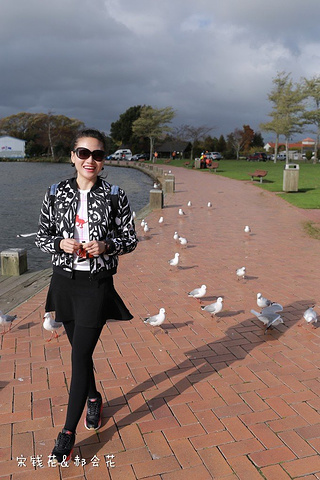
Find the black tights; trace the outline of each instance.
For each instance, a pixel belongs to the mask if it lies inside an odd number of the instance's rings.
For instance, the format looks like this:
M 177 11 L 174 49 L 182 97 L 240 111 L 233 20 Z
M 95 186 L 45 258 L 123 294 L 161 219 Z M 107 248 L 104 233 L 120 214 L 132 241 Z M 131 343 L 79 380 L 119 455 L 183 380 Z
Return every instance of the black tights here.
M 73 322 L 63 324 L 65 329 L 70 343 L 72 347 L 71 357 L 72 367 L 72 372 L 68 405 L 65 427 L 68 430 L 75 432 L 86 402 L 87 397 L 92 398 L 96 398 L 98 394 L 96 387 L 93 366 L 92 356 L 103 327 L 99 328 L 91 328 L 78 326 Z

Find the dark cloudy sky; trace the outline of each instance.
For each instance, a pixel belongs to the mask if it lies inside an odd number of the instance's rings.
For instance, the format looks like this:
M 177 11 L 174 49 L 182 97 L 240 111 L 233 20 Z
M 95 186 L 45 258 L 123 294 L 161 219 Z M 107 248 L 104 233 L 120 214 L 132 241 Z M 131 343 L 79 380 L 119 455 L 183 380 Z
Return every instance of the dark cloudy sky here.
M 304 77 L 310 78 L 320 73 L 320 38 L 319 34 L 320 0 L 27 0 L 1 0 L 0 31 L 1 91 L 0 118 L 23 111 L 62 114 L 82 120 L 85 124 L 108 132 L 111 124 L 130 106 L 148 104 L 158 108 L 172 106 L 177 113 L 174 124 L 206 125 L 214 127 L 213 135 L 227 134 L 246 123 L 257 130 L 260 122 L 266 121 L 270 106 L 266 97 L 272 87 L 272 80 L 279 71 L 291 72 L 294 82 Z

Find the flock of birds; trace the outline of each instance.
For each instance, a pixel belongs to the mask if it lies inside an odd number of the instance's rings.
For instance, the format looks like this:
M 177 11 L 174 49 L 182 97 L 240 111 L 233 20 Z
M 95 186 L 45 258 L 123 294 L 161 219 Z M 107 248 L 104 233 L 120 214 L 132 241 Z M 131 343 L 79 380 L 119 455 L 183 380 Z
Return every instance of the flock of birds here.
M 261 293 L 257 293 L 257 305 L 261 311 L 251 309 L 251 313 L 265 326 L 265 334 L 272 327 L 276 326 L 284 322 L 281 316 L 283 309 L 282 305 L 263 297 Z M 144 319 L 144 323 L 148 324 L 154 327 L 159 327 L 165 322 L 166 316 L 165 308 L 160 308 L 159 313 Z M 222 311 L 223 307 L 223 297 L 218 297 L 216 301 L 206 306 L 202 305 L 201 309 L 209 313 L 212 318 Z M 314 329 L 317 322 L 317 315 L 314 304 L 304 312 L 303 317 L 308 324 L 313 324 Z M 203 285 L 188 292 L 188 296 L 195 298 L 201 303 L 201 299 L 206 295 L 207 289 L 206 285 Z M 181 246 L 187 247 L 188 242 L 186 238 L 180 236 L 175 230 L 173 237 L 176 243 L 180 243 Z M 243 266 L 236 269 L 236 275 L 238 280 L 246 278 L 246 267 Z M 170 267 L 178 267 L 180 255 L 177 251 L 173 258 L 168 261 Z M 149 231 L 146 220 L 142 218 L 141 225 L 144 232 Z M 247 224 L 244 228 L 245 234 L 251 234 L 251 228 Z M 179 217 L 186 215 L 182 208 L 179 208 L 178 213 Z M 164 220 L 163 215 L 159 219 L 159 224 L 163 224 Z M 207 206 L 208 208 L 212 207 L 212 203 L 208 201 Z M 187 206 L 192 207 L 192 202 L 188 201 Z
M 281 314 L 283 307 L 279 303 L 270 301 L 268 298 L 263 297 L 261 293 L 257 293 L 257 305 L 261 311 L 251 309 L 251 313 L 265 326 L 265 333 L 272 327 L 284 323 Z M 43 328 L 51 333 L 51 337 L 45 341 L 49 342 L 54 338 L 58 338 L 57 330 L 62 326 L 62 323 L 55 320 L 54 312 L 45 312 L 43 319 Z M 144 323 L 155 327 L 159 327 L 165 322 L 166 316 L 165 308 L 162 307 L 157 314 L 144 319 Z M 212 318 L 221 312 L 223 308 L 223 297 L 218 297 L 216 301 L 206 306 L 201 305 L 201 309 L 209 313 Z M 0 323 L 3 327 L 2 335 L 10 331 L 13 322 L 18 316 L 5 314 L 0 310 Z M 317 322 L 317 315 L 314 304 L 304 312 L 303 317 L 308 324 L 312 324 L 314 329 Z M 188 297 L 196 298 L 201 304 L 201 299 L 206 295 L 207 289 L 206 285 L 202 285 L 187 293 Z M 178 232 L 174 232 L 173 238 L 175 242 L 183 247 L 187 247 L 188 243 L 187 238 L 179 236 Z M 236 275 L 238 280 L 246 278 L 246 266 L 236 269 Z M 168 261 L 170 267 L 178 267 L 180 254 L 176 252 L 173 258 Z M 140 223 L 144 233 L 149 232 L 149 227 L 144 218 Z M 246 225 L 244 229 L 245 234 L 250 234 L 251 230 L 250 226 Z M 178 216 L 183 216 L 186 214 L 181 207 L 178 211 Z M 165 221 L 162 215 L 159 219 L 160 226 Z M 211 208 L 213 203 L 208 202 L 206 207 Z M 188 201 L 187 206 L 191 208 L 192 202 Z M 136 215 L 134 211 L 132 215 L 134 219 Z M 5 327 L 9 327 L 7 331 Z

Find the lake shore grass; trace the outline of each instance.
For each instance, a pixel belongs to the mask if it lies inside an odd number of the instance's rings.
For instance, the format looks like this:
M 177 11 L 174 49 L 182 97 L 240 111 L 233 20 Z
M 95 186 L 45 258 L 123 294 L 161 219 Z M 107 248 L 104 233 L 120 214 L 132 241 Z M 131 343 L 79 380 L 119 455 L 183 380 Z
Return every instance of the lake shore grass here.
M 206 174 L 211 174 L 223 176 L 242 181 L 251 181 L 251 177 L 247 174 L 256 170 L 256 169 L 267 170 L 268 174 L 263 179 L 262 183 L 256 180 L 253 183 L 258 187 L 275 193 L 288 202 L 300 208 L 307 209 L 320 209 L 320 164 L 304 163 L 299 163 L 299 169 L 298 192 L 283 192 L 283 174 L 285 165 L 283 161 L 275 163 L 271 161 L 263 162 L 248 162 L 245 160 L 219 160 L 219 167 L 215 173 L 211 170 L 204 169 L 200 171 Z M 156 164 L 165 164 L 169 167 L 170 165 L 180 166 L 186 168 L 192 168 L 193 162 L 189 162 L 184 159 L 180 159 L 169 162 L 159 159 Z

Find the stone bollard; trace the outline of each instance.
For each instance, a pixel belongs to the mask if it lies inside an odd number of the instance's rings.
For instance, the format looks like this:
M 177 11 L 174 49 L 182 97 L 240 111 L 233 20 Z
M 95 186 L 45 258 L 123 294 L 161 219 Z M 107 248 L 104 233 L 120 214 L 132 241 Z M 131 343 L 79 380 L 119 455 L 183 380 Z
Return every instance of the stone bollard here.
M 170 193 L 174 193 L 175 189 L 174 179 L 169 178 L 165 178 L 164 183 L 164 192 L 165 194 Z
M 149 203 L 151 210 L 160 209 L 164 208 L 163 207 L 163 191 L 160 189 L 151 189 L 150 192 L 150 201 Z
M 12 249 L 5 250 L 1 252 L 1 274 L 8 276 L 18 276 L 22 274 L 27 271 L 27 253 L 26 249 L 18 248 L 10 248 Z
M 167 187 L 170 188 L 170 192 L 168 191 L 165 192 L 167 193 L 171 193 L 175 192 L 175 178 L 174 174 L 167 173 L 164 178 L 166 183 L 166 181 L 168 181 L 172 182 L 172 187 Z

